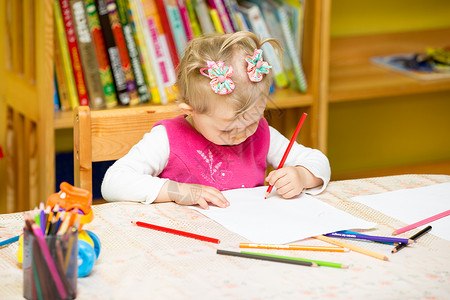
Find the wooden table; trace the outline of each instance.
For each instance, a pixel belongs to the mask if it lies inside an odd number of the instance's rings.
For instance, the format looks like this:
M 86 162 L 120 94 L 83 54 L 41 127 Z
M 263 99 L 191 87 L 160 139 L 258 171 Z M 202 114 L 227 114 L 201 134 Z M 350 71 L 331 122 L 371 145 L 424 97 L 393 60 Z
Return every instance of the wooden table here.
M 450 292 L 450 242 L 430 234 L 426 235 L 415 244 L 395 254 L 391 254 L 392 246 L 371 242 L 347 241 L 361 247 L 389 256 L 390 261 L 383 261 L 355 252 L 341 253 L 283 250 L 259 250 L 269 253 L 349 264 L 349 269 L 322 267 L 315 268 L 220 255 L 215 254 L 217 249 L 239 250 L 238 243 L 248 241 L 191 209 L 171 203 L 146 205 L 133 203 L 108 203 L 94 206 L 95 217 L 93 221 L 85 227 L 98 235 L 102 243 L 100 256 L 89 276 L 78 279 L 78 299 L 332 299 L 448 299 Z M 359 203 L 346 201 L 352 197 L 431 185 L 450 181 L 450 175 L 403 175 L 395 176 L 331 182 L 325 192 L 314 197 L 356 216 L 379 224 L 371 234 L 390 236 L 394 229 L 407 225 Z M 16 259 L 17 243 L 0 248 L 0 299 L 22 299 L 22 270 Z M 138 227 L 129 222 L 135 219 L 221 239 L 221 244 L 215 244 Z M 0 215 L 0 240 L 20 234 L 23 224 L 22 213 Z M 308 245 L 329 245 L 315 239 L 307 239 L 297 243 Z M 399 236 L 408 237 L 418 230 L 414 230 Z

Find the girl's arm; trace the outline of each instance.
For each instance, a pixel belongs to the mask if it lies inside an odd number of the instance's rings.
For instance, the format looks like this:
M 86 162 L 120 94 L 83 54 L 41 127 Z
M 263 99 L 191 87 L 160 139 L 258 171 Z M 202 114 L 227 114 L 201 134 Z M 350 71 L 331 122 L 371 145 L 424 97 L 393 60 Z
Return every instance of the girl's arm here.
M 167 164 L 169 156 L 169 143 L 164 125 L 156 126 L 148 133 L 144 135 L 143 139 L 133 146 L 127 154 L 115 162 L 106 172 L 103 180 L 101 189 L 103 198 L 108 201 L 130 201 L 146 203 L 152 203 L 157 197 L 162 187 L 168 179 L 162 179 L 157 177 L 163 170 Z
M 164 126 L 160 125 L 153 128 L 150 133 L 145 134 L 143 139 L 137 144 L 123 157 L 115 162 L 106 172 L 102 185 L 102 194 L 105 200 L 110 201 L 132 201 L 144 203 L 163 202 L 175 202 L 181 205 L 192 205 L 197 204 L 204 209 L 208 209 L 210 203 L 220 207 L 225 207 L 230 205 L 220 191 L 215 188 L 196 184 L 179 183 L 174 181 L 157 177 L 164 169 L 168 162 L 170 151 L 168 136 Z

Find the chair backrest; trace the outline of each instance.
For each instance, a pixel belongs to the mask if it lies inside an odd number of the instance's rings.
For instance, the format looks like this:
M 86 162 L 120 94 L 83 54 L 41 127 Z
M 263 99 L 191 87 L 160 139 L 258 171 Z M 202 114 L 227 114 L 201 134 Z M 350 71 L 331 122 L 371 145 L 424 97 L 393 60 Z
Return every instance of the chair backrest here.
M 92 192 L 92 162 L 116 160 L 125 155 L 138 141 L 142 139 L 145 133 L 149 132 L 154 124 L 160 120 L 174 117 L 181 114 L 175 105 L 166 105 L 162 106 L 145 106 L 99 110 L 91 110 L 86 106 L 79 106 L 74 113 L 74 185 L 83 188 Z

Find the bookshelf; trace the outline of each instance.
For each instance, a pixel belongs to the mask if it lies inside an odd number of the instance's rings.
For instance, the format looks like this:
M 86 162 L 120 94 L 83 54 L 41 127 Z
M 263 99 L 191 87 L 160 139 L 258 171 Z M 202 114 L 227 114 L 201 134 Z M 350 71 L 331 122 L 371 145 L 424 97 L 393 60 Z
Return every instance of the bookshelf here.
M 446 111 L 450 97 L 450 79 L 436 80 L 419 80 L 404 74 L 375 65 L 370 62 L 370 57 L 398 53 L 423 52 L 427 46 L 443 47 L 449 46 L 450 24 L 443 12 L 448 11 L 448 2 L 436 0 L 426 4 L 420 1 L 401 1 L 395 2 L 385 1 L 368 3 L 358 1 L 349 0 L 333 3 L 330 26 L 347 29 L 346 34 L 335 30 L 335 36 L 327 32 L 329 47 L 324 47 L 326 63 L 327 81 L 323 89 L 323 94 L 328 107 L 328 123 L 326 134 L 340 134 L 339 140 L 332 136 L 327 137 L 329 158 L 334 171 L 331 178 L 335 180 L 412 173 L 427 173 L 450 174 L 450 157 L 441 154 L 434 157 L 431 153 L 435 153 L 427 143 L 433 139 L 438 140 L 447 134 L 438 124 L 448 125 L 440 113 L 435 122 L 432 116 L 427 116 L 423 128 L 419 125 L 419 134 L 401 126 L 408 117 L 404 115 L 401 107 L 408 108 L 409 101 L 417 109 L 408 111 L 410 119 L 422 113 L 426 116 L 430 107 L 436 110 L 438 105 Z M 362 133 L 361 127 L 387 133 L 384 138 L 380 133 L 378 142 L 390 141 L 411 156 L 421 156 L 424 161 L 405 163 L 401 158 L 399 162 L 388 162 L 383 166 L 374 166 L 358 169 L 347 168 L 345 172 L 342 161 L 351 162 L 351 157 L 346 157 L 343 143 L 356 139 L 354 132 L 367 135 L 372 132 Z M 404 130 L 404 134 L 418 143 L 404 143 L 410 145 L 426 144 L 416 148 L 403 145 L 393 140 L 394 131 Z M 351 112 L 363 112 L 372 120 L 379 120 L 379 127 L 367 125 L 362 117 L 353 118 Z M 364 148 L 372 146 L 360 145 L 360 151 L 369 157 L 380 155 Z M 381 107 L 388 116 L 387 125 L 382 125 L 386 120 L 372 116 L 381 111 Z M 339 122 L 353 123 L 356 119 L 360 122 L 332 129 Z M 351 120 L 337 120 L 336 116 L 352 118 Z M 339 168 L 333 168 L 333 163 L 339 159 Z M 338 131 L 343 128 L 350 129 L 351 133 Z M 448 143 L 443 142 L 438 145 L 445 145 L 444 149 L 448 149 Z M 383 15 L 382 25 L 379 21 L 379 15 Z M 359 127 L 353 132 L 352 127 Z M 364 108 L 373 112 L 365 112 Z M 341 113 L 345 109 L 348 113 Z
M 0 190 L 0 212 L 4 213 L 31 209 L 41 201 L 45 201 L 55 188 L 55 131 L 72 129 L 72 111 L 54 112 L 53 105 L 54 30 L 53 17 L 53 0 L 32 1 L 26 0 L 7 0 L 0 3 L 0 78 L 5 78 L 4 82 L 0 83 L 0 142 L 6 157 L 0 161 L 0 177 L 6 179 Z M 269 110 L 279 112 L 277 117 L 273 119 L 271 124 L 287 135 L 295 129 L 301 111 L 309 111 L 309 123 L 302 131 L 302 141 L 309 146 L 321 148 L 319 133 L 325 124 L 319 116 L 324 109 L 319 98 L 320 86 L 320 60 L 321 34 L 324 24 L 322 20 L 322 10 L 327 0 L 323 1 L 306 1 L 304 22 L 302 58 L 308 89 L 306 93 L 301 93 L 291 90 L 277 90 L 273 96 L 273 101 L 268 105 Z M 172 103 L 167 109 L 173 108 Z

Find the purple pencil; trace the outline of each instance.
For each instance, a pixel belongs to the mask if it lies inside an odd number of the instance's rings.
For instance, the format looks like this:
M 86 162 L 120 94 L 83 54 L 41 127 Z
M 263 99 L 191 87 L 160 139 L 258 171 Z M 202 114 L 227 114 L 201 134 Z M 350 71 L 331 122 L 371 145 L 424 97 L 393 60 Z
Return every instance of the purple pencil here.
M 391 237 L 374 236 L 368 235 L 347 234 L 344 233 L 332 232 L 334 233 L 325 234 L 325 236 L 334 237 L 344 238 L 355 239 L 360 239 L 374 241 L 381 242 L 402 243 L 406 244 L 413 243 L 414 241 L 410 239 L 399 238 Z

